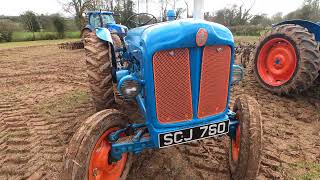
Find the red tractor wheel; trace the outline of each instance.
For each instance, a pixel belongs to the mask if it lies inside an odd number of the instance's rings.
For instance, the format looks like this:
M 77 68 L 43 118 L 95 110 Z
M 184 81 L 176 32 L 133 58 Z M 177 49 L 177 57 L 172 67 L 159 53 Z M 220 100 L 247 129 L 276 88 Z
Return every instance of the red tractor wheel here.
M 259 105 L 256 100 L 248 96 L 240 96 L 236 101 L 233 110 L 236 114 L 236 118 L 239 122 L 235 133 L 235 137 L 231 139 L 230 145 L 229 158 L 229 162 L 231 174 L 232 178 L 236 180 L 248 180 L 255 179 L 258 173 L 261 159 L 262 147 L 262 130 L 261 113 L 259 109 Z
M 318 77 L 320 68 L 320 53 L 318 44 L 313 34 L 312 34 L 306 29 L 300 26 L 288 24 L 276 27 L 266 34 L 258 46 L 256 51 L 255 58 L 254 73 L 258 82 L 266 89 L 277 94 L 288 94 L 291 92 L 300 92 L 305 90 L 312 85 L 313 81 Z
M 64 168 L 63 171 L 63 175 L 64 179 L 73 180 L 83 179 L 86 180 L 112 180 L 125 179 L 129 172 L 132 162 L 132 153 L 123 154 L 121 160 L 115 163 L 110 163 L 108 159 L 111 148 L 111 144 L 108 139 L 109 134 L 121 128 L 125 128 L 128 123 L 127 117 L 115 110 L 105 110 L 95 114 L 87 119 L 74 135 L 70 142 L 69 146 L 66 151 Z

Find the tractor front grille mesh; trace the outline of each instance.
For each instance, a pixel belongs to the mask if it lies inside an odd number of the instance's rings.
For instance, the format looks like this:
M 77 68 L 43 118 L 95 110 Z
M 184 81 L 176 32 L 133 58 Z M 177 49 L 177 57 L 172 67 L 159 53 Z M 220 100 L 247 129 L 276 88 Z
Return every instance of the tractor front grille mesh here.
M 191 82 L 190 75 L 190 71 L 189 50 L 186 48 L 179 49 L 175 49 L 163 51 L 156 52 L 153 57 L 154 84 L 155 86 L 156 108 L 157 117 L 160 123 L 171 123 L 184 121 L 191 120 L 193 115 L 192 106 Z
M 198 118 L 202 118 L 214 115 L 221 113 L 225 110 L 227 105 L 228 89 L 230 70 L 231 50 L 229 46 L 208 46 L 204 48 L 202 61 L 202 65 L 200 85 L 200 89 L 198 111 Z

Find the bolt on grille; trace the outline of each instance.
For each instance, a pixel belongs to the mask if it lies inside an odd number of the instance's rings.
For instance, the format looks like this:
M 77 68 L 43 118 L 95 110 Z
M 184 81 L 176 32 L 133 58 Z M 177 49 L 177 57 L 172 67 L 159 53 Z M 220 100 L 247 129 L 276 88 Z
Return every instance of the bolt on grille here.
M 208 46 L 204 48 L 203 54 L 201 75 L 200 86 L 199 102 L 198 109 L 198 118 L 202 118 L 214 115 L 221 113 L 226 109 L 227 103 L 228 92 L 230 73 L 231 48 L 228 46 Z
M 170 50 L 160 51 L 154 54 L 153 59 L 154 81 L 155 88 L 156 106 L 156 111 L 158 120 L 162 123 L 170 123 L 191 120 L 193 115 L 192 106 L 191 82 L 190 73 L 190 69 L 189 50 L 186 48 L 182 48 L 180 49 L 174 49 Z

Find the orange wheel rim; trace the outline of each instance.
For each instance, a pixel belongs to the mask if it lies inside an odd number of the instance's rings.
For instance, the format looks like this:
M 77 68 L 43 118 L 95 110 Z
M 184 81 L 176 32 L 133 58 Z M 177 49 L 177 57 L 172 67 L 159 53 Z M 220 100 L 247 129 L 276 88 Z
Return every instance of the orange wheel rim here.
M 89 171 L 89 180 L 118 180 L 120 177 L 125 166 L 127 158 L 127 153 L 123 154 L 121 160 L 115 163 L 109 164 L 108 161 L 109 155 L 111 148 L 111 144 L 108 139 L 108 135 L 113 132 L 119 129 L 120 128 L 112 128 L 108 130 L 99 138 L 99 139 L 95 145 L 94 149 L 91 153 Z
M 236 130 L 236 134 L 235 138 L 232 139 L 232 160 L 234 161 L 238 161 L 239 157 L 240 147 L 240 142 L 241 134 L 240 125 L 239 123 Z M 241 116 L 240 112 L 238 111 L 236 115 L 236 119 L 239 121 L 240 120 L 240 116 Z
M 297 58 L 296 51 L 293 45 L 287 40 L 283 38 L 274 38 L 265 43 L 262 47 L 258 56 L 257 65 L 258 72 L 261 79 L 267 84 L 275 87 L 283 85 L 291 79 L 296 69 L 297 63 Z

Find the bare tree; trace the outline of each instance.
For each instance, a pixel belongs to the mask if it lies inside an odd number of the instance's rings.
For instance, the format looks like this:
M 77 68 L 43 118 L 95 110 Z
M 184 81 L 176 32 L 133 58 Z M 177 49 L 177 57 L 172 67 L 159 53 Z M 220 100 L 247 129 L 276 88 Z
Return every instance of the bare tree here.
M 176 11 L 176 19 L 181 19 L 183 14 L 186 10 L 187 9 L 181 8 L 177 8 Z
M 35 13 L 31 11 L 28 11 L 20 15 L 21 22 L 24 24 L 26 30 L 27 30 L 33 33 L 33 40 L 35 40 L 35 32 L 41 31 L 40 30 L 40 26 Z
M 167 8 L 169 1 L 170 0 L 161 0 L 159 1 L 161 6 L 160 18 L 161 16 L 161 21 L 165 21 L 166 19 L 165 20 L 166 16 L 165 18 L 166 14 Z
M 148 0 L 145 0 L 146 7 L 146 11 L 148 14 Z
M 75 19 L 77 24 L 80 29 L 85 25 L 85 19 L 84 14 L 86 10 L 90 10 L 91 6 L 92 8 L 92 4 L 91 0 L 67 0 L 60 3 L 63 5 L 63 9 L 67 12 L 75 14 Z
M 189 15 L 189 2 L 190 4 L 189 0 L 184 0 L 186 7 L 187 18 L 191 17 Z

